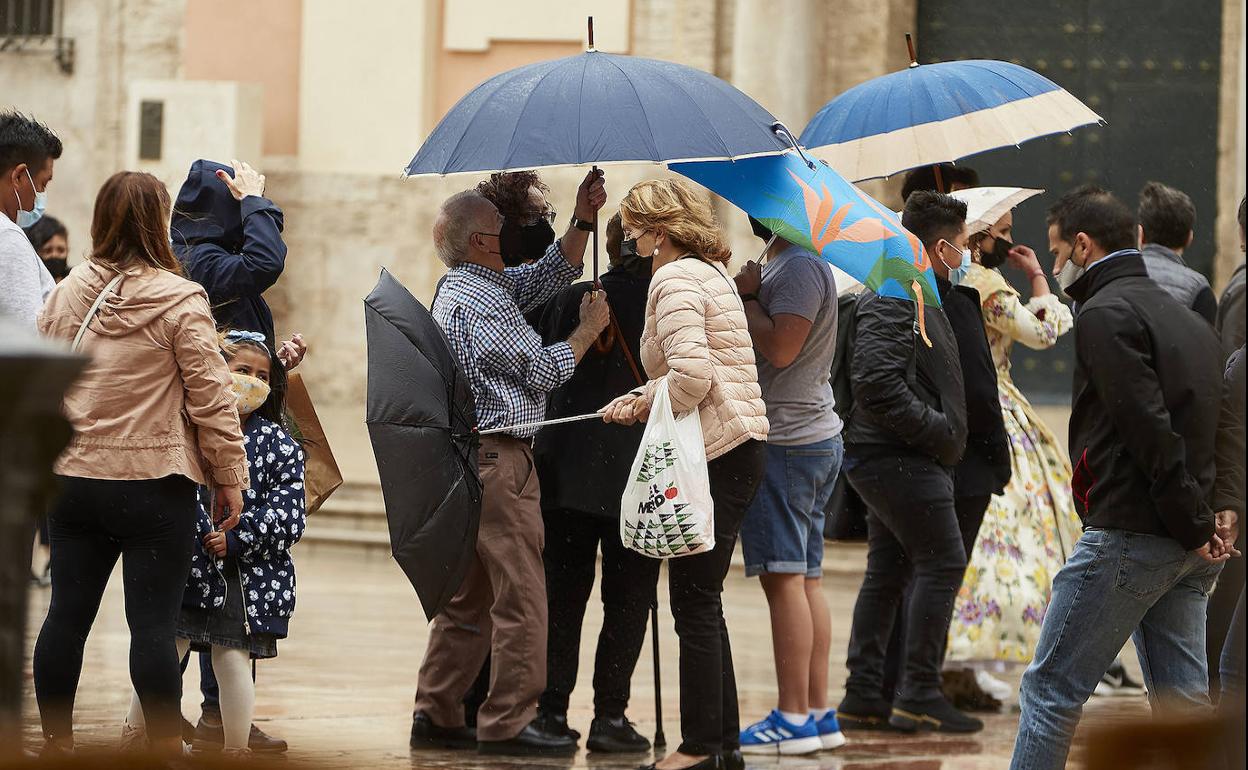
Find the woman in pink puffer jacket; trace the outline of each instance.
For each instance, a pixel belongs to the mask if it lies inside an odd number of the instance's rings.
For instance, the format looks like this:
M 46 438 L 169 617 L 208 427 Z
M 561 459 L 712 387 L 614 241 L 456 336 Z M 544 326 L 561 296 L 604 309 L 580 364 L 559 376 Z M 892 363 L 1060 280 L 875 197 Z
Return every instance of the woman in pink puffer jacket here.
M 754 352 L 742 302 L 725 266 L 730 257 L 708 202 L 682 181 L 666 179 L 646 181 L 633 187 L 620 205 L 625 238 L 622 248 L 653 259 L 653 273 L 641 343 L 642 363 L 650 379 L 639 393 L 631 393 L 613 401 L 604 412 L 606 421 L 627 424 L 646 420 L 658 384 L 665 379 L 674 413 L 681 414 L 697 409 L 703 431 L 714 510 L 715 547 L 710 551 L 669 561 L 670 602 L 680 643 L 681 719 L 682 742 L 677 751 L 654 766 L 661 770 L 719 767 L 721 753 L 730 765 L 740 764 L 737 696 L 728 634 L 722 612 L 721 591 L 744 514 L 763 476 L 768 425 L 756 373 Z

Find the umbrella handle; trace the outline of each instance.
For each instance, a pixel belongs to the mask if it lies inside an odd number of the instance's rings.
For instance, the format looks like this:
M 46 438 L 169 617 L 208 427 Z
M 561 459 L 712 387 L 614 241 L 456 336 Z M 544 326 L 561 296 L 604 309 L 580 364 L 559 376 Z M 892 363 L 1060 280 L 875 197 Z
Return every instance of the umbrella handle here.
M 790 130 L 781 122 L 777 121 L 769 127 L 775 135 L 789 144 L 792 149 L 796 151 L 809 168 L 814 169 L 816 168 L 815 164 L 806 155 L 802 147 L 798 145 Z
M 598 220 L 598 211 L 594 210 L 592 221 L 593 226 L 592 237 L 593 261 L 593 282 L 596 287 L 599 282 L 599 243 Z M 592 25 L 592 17 L 590 17 L 589 25 L 590 33 L 590 47 L 593 48 Z M 596 178 L 599 173 L 599 169 L 596 164 L 592 166 L 592 171 Z

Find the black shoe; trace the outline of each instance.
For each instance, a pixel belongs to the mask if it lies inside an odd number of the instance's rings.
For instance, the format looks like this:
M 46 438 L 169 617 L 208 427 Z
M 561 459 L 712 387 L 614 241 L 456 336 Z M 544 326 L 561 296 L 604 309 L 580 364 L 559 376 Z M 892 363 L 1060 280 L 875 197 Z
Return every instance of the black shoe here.
M 181 734 L 183 743 L 191 744 L 194 742 L 196 735 L 196 727 L 183 717 L 181 719 Z
M 409 744 L 413 750 L 432 749 L 442 749 L 465 750 L 476 748 L 477 744 L 475 729 L 465 727 L 441 727 L 433 723 L 431 719 L 422 712 L 414 714 Z
M 612 753 L 633 753 L 650 751 L 651 746 L 650 741 L 640 734 L 626 718 L 622 717 L 597 717 L 592 721 L 587 742 L 588 751 Z
M 864 699 L 848 693 L 836 709 L 836 716 L 842 730 L 888 730 L 892 729 L 889 722 L 892 711 L 892 705 L 881 698 L 877 699 Z
M 192 730 L 191 738 L 187 741 L 185 734 L 190 725 L 184 720 L 183 728 L 184 740 L 191 743 L 195 751 L 218 751 L 223 748 L 224 740 L 223 727 L 218 714 L 205 712 Z M 248 747 L 252 752 L 269 754 L 284 753 L 289 747 L 285 740 L 270 736 L 252 723 L 248 740 Z
M 684 769 L 685 770 L 723 770 L 724 767 L 723 760 L 724 755 L 715 754 L 701 761 Z M 638 770 L 656 770 L 656 762 L 651 764 L 639 767 Z M 744 767 L 743 759 L 740 767 Z M 740 751 L 735 753 L 740 755 Z
M 974 672 L 969 670 L 947 670 L 942 672 L 942 691 L 946 699 L 957 709 L 967 712 L 976 712 L 999 713 L 1003 705 L 1001 701 L 982 689 L 976 680 Z
M 571 756 L 577 752 L 577 742 L 568 734 L 553 734 L 538 728 L 536 719 L 513 738 L 497 741 L 479 741 L 477 745 L 478 753 L 492 755 L 535 756 Z
M 942 696 L 928 700 L 911 702 L 900 700 L 893 707 L 889 722 L 893 727 L 904 732 L 916 732 L 920 730 L 955 733 L 971 733 L 983 730 L 983 722 L 959 711 Z
M 556 736 L 570 736 L 573 741 L 580 741 L 581 733 L 568 725 L 566 714 L 556 714 L 552 712 L 545 712 L 539 711 L 532 724 L 541 732 Z
M 745 770 L 746 766 L 743 753 L 738 749 L 730 751 L 726 751 L 720 754 L 721 761 L 720 765 L 723 770 Z

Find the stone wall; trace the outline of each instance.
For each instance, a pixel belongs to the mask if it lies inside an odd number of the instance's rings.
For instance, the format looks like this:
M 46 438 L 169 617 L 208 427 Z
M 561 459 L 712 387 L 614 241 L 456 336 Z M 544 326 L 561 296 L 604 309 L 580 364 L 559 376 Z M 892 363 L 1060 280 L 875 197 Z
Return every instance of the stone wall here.
M 123 167 L 126 82 L 130 80 L 179 77 L 180 37 L 185 0 L 64 0 L 63 35 L 74 40 L 75 58 L 73 75 L 63 74 L 50 54 L 0 52 L 0 109 L 18 109 L 48 124 L 64 142 L 64 154 L 55 166 L 54 179 L 48 190 L 50 213 L 65 222 L 70 232 L 71 256 L 80 256 L 89 250 L 89 226 L 95 193 L 106 178 Z

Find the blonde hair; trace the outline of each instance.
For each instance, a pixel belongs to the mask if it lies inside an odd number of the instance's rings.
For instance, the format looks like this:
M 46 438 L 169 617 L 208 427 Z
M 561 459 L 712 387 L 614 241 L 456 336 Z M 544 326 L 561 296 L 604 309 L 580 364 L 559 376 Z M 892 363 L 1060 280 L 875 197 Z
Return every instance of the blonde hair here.
M 646 180 L 634 186 L 621 202 L 620 211 L 623 224 L 631 230 L 644 230 L 663 233 L 677 245 L 705 259 L 726 264 L 731 259 L 731 253 L 721 235 L 718 223 L 707 198 L 695 192 L 689 184 L 677 179 Z

